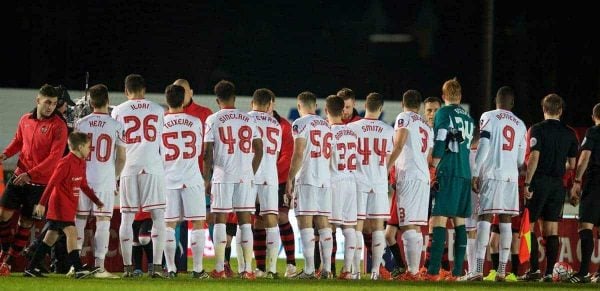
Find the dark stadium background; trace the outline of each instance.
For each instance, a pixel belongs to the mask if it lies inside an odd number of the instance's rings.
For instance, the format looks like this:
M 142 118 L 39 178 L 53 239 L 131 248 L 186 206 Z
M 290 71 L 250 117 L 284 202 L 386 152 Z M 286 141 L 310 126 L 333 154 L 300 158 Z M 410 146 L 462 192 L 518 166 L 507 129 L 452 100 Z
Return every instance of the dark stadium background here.
M 418 89 L 426 96 L 439 96 L 442 82 L 456 75 L 463 85 L 463 100 L 470 104 L 474 117 L 493 106 L 491 98 L 499 86 L 511 84 L 519 95 L 515 110 L 529 125 L 542 119 L 539 102 L 547 93 L 556 92 L 567 101 L 565 120 L 573 126 L 590 126 L 591 108 L 600 98 L 600 69 L 597 15 L 592 3 L 566 2 L 556 5 L 543 1 L 377 1 L 137 1 L 60 1 L 16 1 L 4 4 L 1 25 L 3 33 L 1 87 L 39 88 L 42 83 L 63 84 L 72 89 L 83 90 L 85 72 L 90 71 L 92 84 L 100 82 L 107 84 L 112 91 L 122 91 L 124 77 L 131 72 L 141 73 L 147 80 L 149 91 L 161 92 L 167 84 L 180 77 L 189 79 L 197 94 L 211 94 L 211 87 L 222 78 L 235 81 L 240 95 L 250 95 L 257 87 L 270 87 L 278 96 L 296 96 L 301 90 L 311 90 L 322 98 L 343 86 L 352 87 L 361 98 L 371 91 L 382 92 L 388 99 L 399 99 L 406 89 Z M 375 34 L 410 34 L 415 40 L 407 43 L 372 43 L 368 36 Z

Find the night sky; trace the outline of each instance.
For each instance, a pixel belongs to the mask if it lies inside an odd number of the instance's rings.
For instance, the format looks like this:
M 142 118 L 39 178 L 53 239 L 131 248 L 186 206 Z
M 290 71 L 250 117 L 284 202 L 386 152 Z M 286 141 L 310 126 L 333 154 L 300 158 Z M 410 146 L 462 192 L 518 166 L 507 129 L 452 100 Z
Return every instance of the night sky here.
M 269 87 L 279 96 L 296 96 L 300 91 L 309 90 L 323 98 L 343 87 L 353 88 L 360 98 L 373 91 L 381 92 L 386 98 L 399 100 L 407 89 L 418 89 L 425 96 L 440 96 L 442 82 L 456 76 L 463 86 L 463 101 L 470 103 L 475 119 L 483 111 L 499 86 L 512 85 L 518 95 L 514 111 L 530 125 L 543 119 L 539 102 L 548 93 L 555 92 L 563 97 L 567 104 L 564 121 L 575 126 L 590 126 L 591 107 L 600 100 L 600 46 L 596 10 L 576 2 L 562 2 L 570 5 L 548 6 L 545 2 L 496 1 L 489 5 L 481 1 L 347 1 L 141 1 L 49 1 L 45 3 L 22 1 L 5 5 L 1 22 L 4 38 L 0 87 L 38 88 L 44 83 L 63 84 L 68 88 L 83 90 L 85 72 L 90 71 L 91 84 L 104 83 L 113 91 L 122 91 L 124 77 L 130 73 L 141 73 L 146 79 L 149 91 L 160 92 L 176 78 L 185 78 L 191 81 L 196 94 L 212 94 L 212 86 L 222 78 L 235 82 L 239 95 L 251 95 L 256 88 Z M 414 40 L 406 43 L 372 43 L 368 36 L 376 34 L 409 34 Z M 486 9 L 493 8 L 492 54 L 485 54 Z M 491 79 L 485 78 L 484 63 L 491 56 Z M 486 80 L 491 89 L 486 91 Z

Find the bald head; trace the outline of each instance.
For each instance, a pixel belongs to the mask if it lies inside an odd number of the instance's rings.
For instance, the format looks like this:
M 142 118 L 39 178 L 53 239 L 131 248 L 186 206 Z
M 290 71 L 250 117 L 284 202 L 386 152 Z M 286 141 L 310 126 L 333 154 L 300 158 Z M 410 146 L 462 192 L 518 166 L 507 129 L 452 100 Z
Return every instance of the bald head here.
M 193 91 L 190 87 L 189 82 L 185 79 L 177 79 L 173 84 L 173 85 L 177 85 L 183 87 L 185 91 L 183 106 L 184 104 L 184 107 L 190 104 L 192 96 L 193 96 Z

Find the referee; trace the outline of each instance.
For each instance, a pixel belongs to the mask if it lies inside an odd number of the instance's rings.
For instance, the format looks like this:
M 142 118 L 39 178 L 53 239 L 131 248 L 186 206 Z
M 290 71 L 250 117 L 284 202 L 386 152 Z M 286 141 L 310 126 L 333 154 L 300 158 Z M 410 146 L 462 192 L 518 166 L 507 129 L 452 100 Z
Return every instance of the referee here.
M 535 223 L 538 219 L 542 219 L 543 233 L 546 244 L 547 263 L 544 277 L 539 270 L 538 255 L 538 245 L 536 235 L 531 231 L 531 239 L 530 270 L 521 279 L 528 281 L 536 281 L 541 279 L 545 282 L 551 282 L 553 267 L 557 260 L 559 243 L 558 236 L 558 221 L 561 216 L 565 198 L 565 191 L 562 181 L 562 177 L 567 169 L 574 169 L 578 147 L 578 142 L 574 132 L 559 120 L 563 112 L 564 102 L 558 94 L 550 94 L 543 98 L 541 103 L 545 120 L 532 126 L 528 133 L 529 139 L 529 158 L 527 164 L 527 173 L 525 181 L 524 195 L 528 200 L 526 207 L 530 210 L 530 223 Z
M 600 190 L 600 103 L 594 106 L 592 116 L 595 126 L 588 129 L 581 147 L 581 151 L 573 184 L 571 191 L 571 203 L 575 206 L 581 197 L 581 203 L 579 207 L 579 235 L 581 243 L 581 263 L 579 272 L 574 274 L 569 278 L 569 282 L 576 283 L 587 283 L 592 280 L 588 274 L 590 262 L 594 247 L 593 229 L 594 225 L 600 225 L 600 199 L 597 198 L 597 194 Z M 581 193 L 582 177 L 586 171 L 587 168 L 586 182 Z

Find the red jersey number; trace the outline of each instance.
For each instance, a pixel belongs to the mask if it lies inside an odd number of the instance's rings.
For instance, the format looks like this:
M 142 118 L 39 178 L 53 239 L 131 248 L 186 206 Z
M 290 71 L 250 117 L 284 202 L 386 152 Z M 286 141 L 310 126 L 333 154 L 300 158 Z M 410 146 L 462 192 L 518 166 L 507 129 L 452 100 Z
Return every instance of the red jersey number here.
M 158 121 L 158 115 L 148 115 L 142 121 L 136 116 L 124 116 L 123 120 L 126 125 L 127 129 L 125 132 L 125 142 L 128 144 L 141 143 L 141 136 L 143 136 L 146 141 L 153 142 L 156 140 L 157 131 L 155 126 Z M 142 128 L 143 133 L 139 136 L 138 130 Z M 128 127 L 129 124 L 134 124 L 130 127 Z
M 345 170 L 346 168 L 351 171 L 356 170 L 357 168 L 357 159 L 355 154 L 349 155 L 347 158 L 346 155 L 347 151 L 351 150 L 356 149 L 356 143 L 349 143 L 347 144 L 343 143 L 339 143 L 335 146 L 338 152 L 340 163 L 338 163 L 338 170 L 341 171 Z
M 110 159 L 112 151 L 112 143 L 113 145 L 112 138 L 108 135 L 103 133 L 98 136 L 95 142 L 95 145 L 93 144 L 90 145 L 90 152 L 85 161 L 91 161 L 92 154 L 96 155 L 95 156 L 97 161 L 102 162 L 106 162 Z M 89 140 L 93 143 L 94 139 L 92 133 L 87 133 Z
M 331 140 L 333 136 L 331 132 L 326 133 L 321 139 L 322 132 L 319 130 L 310 130 L 310 139 L 311 143 L 315 149 L 310 152 L 311 158 L 318 158 L 322 156 L 328 160 L 331 156 Z
M 178 159 L 181 151 L 177 144 L 169 142 L 170 139 L 179 139 L 179 132 L 170 132 L 168 133 L 164 133 L 162 137 L 164 146 L 169 150 L 174 152 L 171 154 L 165 154 L 165 161 L 170 161 Z M 196 157 L 196 135 L 191 131 L 181 131 L 181 139 L 188 139 L 184 143 L 185 149 L 190 149 L 183 152 L 182 159 L 190 159 Z
M 358 153 L 362 155 L 363 157 L 361 165 L 369 165 L 370 155 L 374 153 L 375 155 L 379 156 L 379 160 L 378 164 L 381 166 L 385 166 L 385 161 L 387 144 L 387 140 L 385 139 L 373 138 L 373 151 L 371 151 L 370 146 L 370 138 L 363 138 L 359 139 L 358 148 Z
M 503 129 L 503 137 L 505 138 L 505 142 L 502 146 L 502 150 L 506 151 L 510 151 L 514 148 L 515 131 L 512 127 L 507 125 Z
M 422 145 L 421 152 L 424 153 L 427 151 L 428 145 L 429 132 L 425 129 L 421 127 L 419 127 L 419 131 L 422 137 Z
M 238 140 L 233 135 L 233 131 L 231 126 L 219 127 L 219 138 L 221 142 L 227 145 L 227 154 L 234 154 L 236 143 L 239 149 L 244 153 L 250 153 L 252 148 L 252 131 L 249 126 L 243 125 L 245 126 L 241 126 L 238 132 Z

